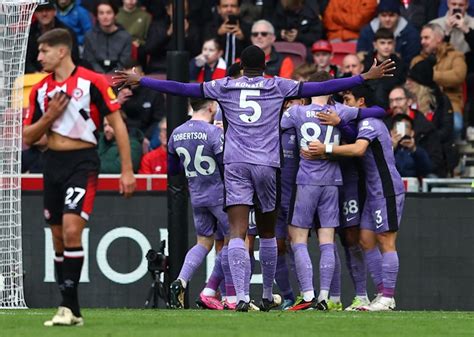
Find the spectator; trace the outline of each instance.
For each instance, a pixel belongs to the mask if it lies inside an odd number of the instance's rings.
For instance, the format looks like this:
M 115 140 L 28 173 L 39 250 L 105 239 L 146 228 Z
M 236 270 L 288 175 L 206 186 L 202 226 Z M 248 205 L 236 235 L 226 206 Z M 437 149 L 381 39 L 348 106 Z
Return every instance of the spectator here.
M 92 29 L 92 21 L 88 11 L 77 3 L 77 1 L 73 0 L 56 0 L 56 6 L 58 10 L 56 15 L 59 20 L 63 23 L 69 27 L 74 31 L 79 45 L 83 46 L 85 42 L 85 34 Z
M 166 118 L 163 118 L 159 125 L 159 134 L 160 146 L 143 156 L 138 173 L 141 174 L 167 174 L 167 125 Z
M 413 121 L 409 116 L 402 114 L 398 114 L 393 119 L 393 125 L 391 131 L 392 146 L 393 146 L 397 170 L 402 177 L 415 177 L 422 178 L 431 173 L 433 166 L 429 156 L 423 147 L 417 144 L 413 127 Z
M 310 76 L 315 73 L 317 72 L 317 67 L 313 64 L 304 63 L 295 68 L 293 72 L 292 79 L 299 81 L 308 81 Z
M 107 120 L 107 118 L 104 118 L 103 128 L 103 132 L 99 135 L 98 150 L 100 161 L 100 173 L 119 174 L 121 173 L 121 163 L 117 144 L 115 138 L 115 134 L 114 130 Z M 129 138 L 130 142 L 133 171 L 136 173 L 139 167 L 142 154 L 142 149 L 141 142 L 143 137 L 140 132 L 129 133 Z
M 226 76 L 226 64 L 223 58 L 222 59 L 223 52 L 222 48 L 216 38 L 205 40 L 204 42 L 201 53 L 190 61 L 189 71 L 190 75 L 190 80 L 200 83 L 222 78 Z
M 445 15 L 447 13 L 448 9 L 448 1 L 446 0 L 441 0 L 439 6 L 438 12 L 438 16 L 441 17 Z M 474 17 L 474 0 L 469 0 L 469 5 L 467 11 L 469 14 L 469 15 Z
M 396 43 L 395 44 L 396 52 L 399 53 L 404 63 L 408 66 L 415 55 L 416 56 L 420 50 L 420 43 L 418 38 L 419 34 L 417 29 L 409 22 L 404 18 L 400 16 L 400 2 L 397 0 L 381 0 L 377 9 L 378 16 L 362 29 L 357 44 L 357 52 L 363 54 L 370 53 L 373 49 L 373 42 L 376 31 L 380 28 L 386 28 L 390 30 L 394 33 Z
M 323 14 L 323 24 L 327 31 L 327 36 L 330 42 L 353 41 L 357 41 L 361 28 L 367 24 L 375 15 L 377 7 L 377 0 L 354 0 L 350 1 L 344 0 L 331 0 Z
M 474 18 L 467 14 L 468 0 L 448 0 L 448 10 L 445 16 L 436 19 L 430 22 L 436 24 L 437 24 L 444 30 L 445 38 L 455 49 L 464 53 L 471 51 L 468 41 L 472 41 L 474 38 Z
M 265 74 L 267 76 L 278 76 L 286 78 L 291 78 L 294 68 L 294 64 L 290 57 L 286 57 L 276 51 L 273 45 L 276 39 L 273 25 L 269 22 L 265 20 L 259 20 L 253 24 L 251 31 L 251 40 L 252 44 L 257 46 L 263 50 L 265 54 L 266 65 Z
M 159 122 L 165 116 L 165 100 L 163 94 L 148 88 L 141 86 L 135 86 L 137 87 L 130 88 L 126 87 L 119 91 L 118 95 L 118 99 L 126 116 L 126 124 L 131 134 L 134 130 L 138 130 L 144 135 L 143 146 L 143 153 L 147 153 L 149 151 L 150 141 Z M 137 73 L 141 75 L 144 75 L 142 67 L 135 62 L 131 63 L 124 68 L 129 70 L 134 68 Z
M 132 37 L 134 46 L 137 48 L 143 46 L 146 40 L 149 27 L 151 23 L 152 18 L 150 14 L 137 6 L 137 0 L 124 0 L 123 5 L 120 9 L 116 17 L 116 22 L 122 26 Z
M 39 4 L 34 13 L 36 20 L 31 24 L 30 31 L 28 38 L 28 43 L 25 67 L 25 73 L 31 73 L 40 72 L 43 70 L 41 64 L 37 61 L 38 53 L 38 46 L 37 39 L 44 33 L 55 28 L 62 28 L 66 29 L 70 32 L 73 42 L 73 46 L 71 51 L 73 60 L 76 65 L 79 60 L 79 52 L 77 40 L 74 31 L 57 19 L 55 18 L 56 14 L 56 8 L 53 3 Z
M 444 37 L 443 29 L 437 24 L 430 23 L 423 27 L 421 34 L 422 53 L 413 59 L 411 65 L 414 65 L 422 60 L 428 59 L 434 66 L 432 79 L 441 89 L 448 96 L 454 110 L 454 131 L 458 139 L 463 126 L 463 121 L 462 114 L 463 108 L 462 85 L 465 80 L 467 71 L 467 66 L 465 62 L 463 53 L 455 50 L 451 44 L 443 41 Z M 423 75 L 428 77 L 428 74 Z
M 427 120 L 423 113 L 415 109 L 411 108 L 413 101 L 411 94 L 406 88 L 400 86 L 392 89 L 389 95 L 390 112 L 391 114 L 384 120 L 390 130 L 394 123 L 394 118 L 398 115 L 404 115 L 410 117 L 412 124 L 412 128 L 415 134 L 415 142 L 421 146 L 426 150 L 433 165 L 432 173 L 436 174 L 439 177 L 445 177 L 447 173 L 446 164 L 444 160 L 440 137 L 433 124 Z
M 386 60 L 390 59 L 395 62 L 395 69 L 393 77 L 387 77 L 377 80 L 369 81 L 368 85 L 373 89 L 375 101 L 374 104 L 378 105 L 386 109 L 388 108 L 388 95 L 392 88 L 398 85 L 402 85 L 405 81 L 406 75 L 406 67 L 400 58 L 395 53 L 395 41 L 393 32 L 385 28 L 381 28 L 375 33 L 373 45 L 374 52 L 366 57 L 364 61 L 364 71 L 370 69 L 375 59 L 378 65 Z
M 251 25 L 257 21 L 263 19 L 263 14 L 264 5 L 262 0 L 242 0 L 240 8 L 240 16 L 243 22 L 248 23 L 246 24 Z M 271 20 L 273 17 L 268 18 Z
M 161 16 L 155 17 L 150 26 L 147 36 L 153 37 L 146 40 L 144 49 L 149 58 L 146 68 L 146 73 L 166 73 L 167 68 L 166 63 L 167 51 L 176 50 L 175 41 L 172 39 L 174 30 L 173 25 L 173 1 L 166 0 L 166 13 Z M 201 29 L 195 20 L 189 19 L 189 8 L 188 1 L 184 0 L 185 14 L 185 20 L 184 24 L 185 34 L 185 47 L 192 57 L 196 56 L 200 53 L 202 48 Z
M 85 41 L 83 58 L 91 64 L 94 71 L 101 73 L 108 73 L 124 67 L 131 59 L 131 54 L 132 38 L 130 34 L 123 29 L 124 28 L 116 23 L 116 16 L 118 12 L 118 8 L 109 0 L 100 0 L 97 5 L 95 14 L 97 19 L 97 23 L 93 29 L 86 34 Z
M 439 136 L 443 151 L 444 160 L 446 164 L 446 171 L 451 172 L 456 166 L 459 160 L 459 156 L 456 148 L 453 142 L 454 139 L 453 134 L 453 112 L 451 102 L 447 96 L 443 94 L 433 79 L 432 73 L 434 64 L 431 58 L 417 62 L 409 71 L 407 78 L 406 87 L 415 98 L 414 107 L 424 114 L 426 118 L 434 124 Z
M 275 32 L 277 39 L 289 42 L 300 42 L 304 44 L 309 48 L 316 41 L 321 39 L 323 35 L 323 26 L 320 17 L 318 3 L 315 1 L 295 0 L 280 0 L 276 8 L 273 20 L 275 27 Z
M 340 72 L 337 66 L 330 63 L 332 56 L 332 45 L 328 41 L 324 40 L 319 40 L 313 44 L 311 50 L 313 57 L 314 64 L 316 65 L 318 71 L 324 71 L 330 74 L 334 78 L 340 77 Z
M 240 19 L 240 10 L 241 0 L 218 0 L 217 11 L 218 15 L 214 17 L 214 20 L 208 23 L 205 29 L 205 38 L 217 37 L 224 50 L 224 56 L 227 66 L 230 66 L 239 57 L 242 50 L 249 45 L 250 29 L 251 29 L 250 25 Z
M 353 54 L 348 54 L 343 58 L 342 63 L 342 71 L 344 75 L 349 74 L 353 76 L 358 75 L 360 75 L 363 71 L 364 67 L 357 55 Z
M 415 26 L 417 30 L 421 30 L 424 25 L 430 21 L 438 17 L 439 0 L 404 0 L 402 5 L 400 7 L 401 16 L 411 23 Z

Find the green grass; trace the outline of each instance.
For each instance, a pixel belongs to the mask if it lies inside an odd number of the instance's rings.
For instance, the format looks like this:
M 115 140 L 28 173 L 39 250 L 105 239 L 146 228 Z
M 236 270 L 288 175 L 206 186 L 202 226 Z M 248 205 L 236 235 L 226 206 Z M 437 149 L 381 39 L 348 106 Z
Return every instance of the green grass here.
M 0 336 L 5 337 L 27 336 L 37 337 L 58 336 L 62 337 L 77 336 L 117 337 L 124 336 L 148 337 L 152 336 L 169 337 L 181 336 L 198 337 L 204 336 L 225 337 L 244 336 L 248 337 L 267 336 L 296 336 L 300 337 L 313 336 L 343 336 L 347 337 L 368 336 L 386 337 L 393 336 L 415 337 L 434 336 L 474 336 L 474 313 L 468 312 L 402 312 L 370 313 L 362 312 L 350 313 L 340 312 L 334 313 L 310 312 L 280 312 L 276 311 L 268 313 L 253 312 L 245 313 L 186 310 L 181 311 L 161 310 L 101 309 L 84 309 L 85 326 L 81 327 L 42 327 L 43 321 L 51 318 L 55 309 L 30 309 L 28 310 L 0 310 Z

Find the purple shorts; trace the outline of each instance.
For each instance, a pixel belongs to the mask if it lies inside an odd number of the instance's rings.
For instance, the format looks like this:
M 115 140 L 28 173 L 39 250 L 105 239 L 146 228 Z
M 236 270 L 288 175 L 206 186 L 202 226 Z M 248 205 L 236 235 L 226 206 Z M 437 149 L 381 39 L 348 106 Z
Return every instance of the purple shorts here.
M 362 214 L 361 223 L 361 229 L 371 230 L 376 233 L 391 232 L 398 232 L 404 205 L 405 194 L 399 194 L 399 195 L 373 200 L 366 200 Z
M 273 167 L 243 163 L 231 163 L 225 165 L 224 172 L 225 200 L 225 207 L 237 205 L 243 205 L 256 206 L 264 213 L 273 211 L 276 207 L 277 194 L 276 181 L 277 169 Z
M 223 236 L 229 236 L 229 224 L 227 214 L 223 210 L 222 204 L 217 206 L 203 207 L 197 207 L 193 208 L 194 225 L 195 225 L 196 234 L 200 236 L 204 236 L 208 237 L 213 235 L 215 232 L 219 232 Z
M 339 196 L 340 218 L 340 224 L 341 228 L 345 228 L 357 226 L 360 224 L 360 217 L 361 211 L 359 201 L 358 181 L 352 181 L 339 187 Z
M 322 228 L 335 228 L 339 226 L 338 188 L 337 186 L 298 185 L 293 209 L 290 213 L 291 224 L 296 227 L 312 229 L 315 221 L 319 216 L 319 226 Z

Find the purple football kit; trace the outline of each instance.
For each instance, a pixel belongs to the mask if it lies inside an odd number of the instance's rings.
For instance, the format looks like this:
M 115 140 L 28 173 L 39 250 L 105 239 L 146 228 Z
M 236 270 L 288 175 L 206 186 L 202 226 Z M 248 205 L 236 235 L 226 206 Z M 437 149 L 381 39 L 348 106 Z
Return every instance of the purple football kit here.
M 238 205 L 254 205 L 254 197 L 259 208 L 264 212 L 269 212 L 275 210 L 277 193 L 276 186 L 277 170 L 280 166 L 280 143 L 279 118 L 282 105 L 285 98 L 299 95 L 300 82 L 284 79 L 277 77 L 268 79 L 263 77 L 249 78 L 245 76 L 237 79 L 228 78 L 204 83 L 203 90 L 205 97 L 218 100 L 226 128 L 225 133 L 224 163 L 225 167 L 224 175 L 226 194 L 225 206 Z
M 198 120 L 189 120 L 174 130 L 168 142 L 168 149 L 169 153 L 179 156 L 184 169 L 188 182 L 191 201 L 193 208 L 194 221 L 197 234 L 203 236 L 210 236 L 216 231 L 216 220 L 219 224 L 219 230 L 224 236 L 228 235 L 229 227 L 227 216 L 223 210 L 224 196 L 224 189 L 221 174 L 215 156 L 223 152 L 223 134 L 221 129 L 207 122 Z
M 367 118 L 358 122 L 358 139 L 365 139 L 371 143 L 362 159 L 363 164 L 366 175 L 366 187 L 367 197 L 362 214 L 361 223 L 361 229 L 367 229 L 379 233 L 398 230 L 403 209 L 405 189 L 400 175 L 396 169 L 390 134 L 382 121 L 374 118 Z
M 301 157 L 300 163 L 296 179 L 297 189 L 294 206 L 290 211 L 290 223 L 298 227 L 307 228 L 312 228 L 317 216 L 320 220 L 318 224 L 322 227 L 339 227 L 338 186 L 342 185 L 342 177 L 338 162 L 330 160 L 306 160 Z M 342 120 L 346 122 L 356 119 L 359 113 L 359 109 L 346 106 L 338 104 L 321 106 L 313 104 L 306 106 L 294 106 L 285 112 L 281 121 L 281 129 L 295 129 L 298 143 L 300 148 L 306 148 L 310 142 L 318 140 L 326 144 L 339 144 L 340 134 L 338 129 L 331 126 L 323 125 L 316 116 L 319 112 L 325 113 L 330 109 L 336 111 Z

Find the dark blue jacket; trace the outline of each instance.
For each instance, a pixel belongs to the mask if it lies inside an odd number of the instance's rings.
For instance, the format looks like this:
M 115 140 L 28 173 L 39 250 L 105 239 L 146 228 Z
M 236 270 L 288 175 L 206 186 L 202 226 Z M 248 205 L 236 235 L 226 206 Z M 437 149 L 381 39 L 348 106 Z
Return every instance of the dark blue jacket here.
M 433 165 L 430 158 L 425 150 L 421 147 L 417 145 L 416 150 L 412 152 L 406 148 L 401 146 L 398 146 L 394 154 L 395 154 L 396 166 L 398 171 L 402 177 L 424 177 L 433 171 Z
M 421 49 L 420 38 L 420 33 L 415 27 L 404 18 L 400 17 L 396 28 L 394 32 L 396 43 L 396 52 L 400 54 L 403 61 L 409 67 L 412 58 L 419 54 Z M 365 52 L 369 53 L 373 51 L 373 44 L 375 32 L 379 29 L 380 23 L 377 17 L 369 23 L 369 24 L 362 28 L 357 44 L 357 52 L 365 51 Z

